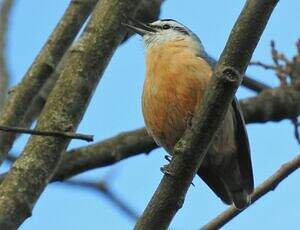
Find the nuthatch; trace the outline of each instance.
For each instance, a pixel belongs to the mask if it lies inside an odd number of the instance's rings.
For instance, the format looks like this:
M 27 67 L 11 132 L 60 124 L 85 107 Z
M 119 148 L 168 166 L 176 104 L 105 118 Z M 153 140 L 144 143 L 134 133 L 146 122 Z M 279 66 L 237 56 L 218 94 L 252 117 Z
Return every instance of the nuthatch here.
M 157 143 L 171 154 L 176 143 L 182 136 L 187 126 L 187 122 L 194 112 L 196 107 L 202 99 L 212 74 L 214 62 L 206 53 L 200 40 L 191 30 L 174 20 L 160 20 L 149 24 L 145 24 L 133 19 L 129 19 L 130 23 L 125 25 L 143 37 L 146 50 L 146 77 L 143 90 L 142 103 L 143 114 L 147 130 Z M 199 170 L 198 174 L 223 202 L 227 204 L 234 204 L 237 208 L 242 209 L 250 203 L 250 195 L 253 191 L 254 185 L 249 145 L 244 120 L 237 99 L 234 98 L 228 111 Z

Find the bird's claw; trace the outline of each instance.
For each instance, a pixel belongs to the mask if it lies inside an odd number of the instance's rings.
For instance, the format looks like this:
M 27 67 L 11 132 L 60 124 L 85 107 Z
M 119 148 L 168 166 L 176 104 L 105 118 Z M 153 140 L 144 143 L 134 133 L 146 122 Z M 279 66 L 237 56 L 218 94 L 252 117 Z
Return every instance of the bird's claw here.
M 171 170 L 168 170 L 167 166 L 169 165 L 166 165 L 160 168 L 161 171 L 164 175 L 173 177 L 174 175 L 169 171 Z
M 165 155 L 165 159 L 170 163 L 172 158 L 170 155 Z

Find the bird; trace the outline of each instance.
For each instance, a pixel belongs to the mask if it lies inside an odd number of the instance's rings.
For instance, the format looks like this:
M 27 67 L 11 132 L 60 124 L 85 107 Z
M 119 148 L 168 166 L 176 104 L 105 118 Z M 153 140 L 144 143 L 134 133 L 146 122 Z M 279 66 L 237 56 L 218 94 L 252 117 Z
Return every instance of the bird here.
M 127 17 L 127 21 L 122 25 L 142 36 L 146 52 L 146 77 L 144 83 L 142 97 L 142 111 L 147 131 L 151 135 L 158 145 L 162 147 L 172 156 L 175 144 L 182 136 L 195 110 L 197 105 L 201 103 L 213 72 L 216 61 L 209 56 L 197 35 L 178 21 L 171 19 L 162 19 L 146 24 L 132 18 Z M 244 120 L 238 100 L 234 97 L 206 155 L 197 173 L 210 188 L 225 204 L 232 205 L 239 209 L 243 209 L 251 203 L 251 194 L 254 189 L 254 184 L 249 142 Z

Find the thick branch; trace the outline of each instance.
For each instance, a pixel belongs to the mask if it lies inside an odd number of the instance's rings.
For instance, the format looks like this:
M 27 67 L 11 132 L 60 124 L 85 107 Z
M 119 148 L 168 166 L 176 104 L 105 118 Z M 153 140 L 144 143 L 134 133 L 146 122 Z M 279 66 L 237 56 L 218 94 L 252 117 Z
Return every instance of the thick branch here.
M 59 64 L 55 71 L 47 81 L 34 100 L 28 109 L 22 123 L 23 127 L 30 127 L 30 126 L 40 113 L 43 108 L 49 94 L 53 88 L 56 81 L 62 70 L 64 66 L 66 57 L 67 57 L 68 53 L 66 53 Z M 160 11 L 160 7 L 164 0 L 142 0 L 142 1 L 136 15 L 137 19 L 145 23 L 154 21 L 158 18 Z M 129 31 L 127 31 L 127 34 L 123 41 L 124 42 L 133 34 Z
M 254 193 L 252 194 L 251 201 L 251 205 L 255 203 L 256 201 L 269 192 L 275 190 L 278 185 L 291 174 L 300 167 L 300 155 L 299 155 L 292 160 L 286 163 L 275 173 L 271 176 L 255 189 Z M 242 210 L 239 210 L 234 207 L 231 207 L 219 215 L 217 217 L 201 228 L 203 230 L 210 230 L 219 229 L 227 223 L 246 209 Z M 250 207 L 249 205 L 247 208 Z
M 59 181 L 64 180 L 70 177 L 85 171 L 96 168 L 102 167 L 113 164 L 124 159 L 143 153 L 148 153 L 157 147 L 153 139 L 149 136 L 144 128 L 120 134 L 114 137 L 104 141 L 91 145 L 77 149 L 69 151 L 62 156 L 61 162 L 52 180 L 53 181 Z
M 17 85 L 10 94 L 8 99 L 4 106 L 3 110 L 0 117 L 0 124 L 8 126 L 20 126 L 26 112 L 31 103 L 45 82 L 54 71 L 57 65 L 65 52 L 69 47 L 73 41 L 81 27 L 90 13 L 97 1 L 98 0 L 73 0 L 70 4 L 64 15 L 40 52 L 18 86 Z M 10 133 L 0 133 L 0 164 L 4 160 L 13 143 L 15 136 Z
M 292 87 L 279 87 L 281 88 L 270 89 L 264 90 L 256 96 L 241 100 L 240 101 L 241 108 L 242 108 L 245 120 L 248 123 L 260 123 L 270 121 L 279 121 L 285 119 L 290 119 L 298 117 L 300 114 L 300 91 Z
M 223 119 L 226 113 L 240 82 L 250 60 L 253 52 L 257 44 L 271 14 L 278 1 L 274 0 L 259 1 L 253 0 L 248 0 L 231 33 L 228 41 L 213 74 L 211 81 L 202 101 L 204 102 L 198 108 L 192 120 L 192 126 L 186 130 L 183 136 L 176 145 L 174 151 L 174 155 L 170 164 L 165 169 L 166 173 L 144 212 L 136 224 L 135 229 L 167 229 L 172 219 L 182 205 L 187 191 L 197 170 L 198 170 L 205 156 L 210 143 L 219 125 Z
M 8 86 L 10 77 L 9 76 L 8 70 L 6 62 L 6 39 L 7 29 L 9 21 L 9 18 L 10 12 L 14 2 L 13 0 L 4 0 L 1 2 L 0 15 L 0 110 L 1 110 L 5 99 Z
M 36 129 L 45 130 L 63 130 L 69 127 L 74 131 L 77 127 L 86 109 L 92 95 L 113 53 L 125 35 L 125 30 L 121 25 L 122 15 L 134 15 L 140 0 L 101 0 L 96 5 L 89 22 L 84 32 L 78 41 L 72 47 L 64 69 L 57 82 L 50 94 L 42 113 L 38 119 Z M 69 140 L 61 138 L 33 136 L 29 141 L 20 157 L 16 160 L 7 176 L 5 178 L 0 187 L 0 229 L 16 229 L 25 219 L 31 215 L 31 211 L 38 198 L 51 178 L 58 164 L 61 154 L 67 147 Z

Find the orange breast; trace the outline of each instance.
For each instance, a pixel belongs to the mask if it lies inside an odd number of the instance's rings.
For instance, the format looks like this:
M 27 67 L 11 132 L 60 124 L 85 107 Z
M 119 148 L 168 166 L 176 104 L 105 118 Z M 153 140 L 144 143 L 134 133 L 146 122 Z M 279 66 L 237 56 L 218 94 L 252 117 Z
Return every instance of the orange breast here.
M 147 129 L 157 142 L 169 152 L 171 153 L 174 146 L 181 136 L 186 128 L 188 117 L 194 113 L 196 106 L 203 96 L 204 91 L 207 85 L 212 72 L 210 67 L 202 58 L 198 57 L 184 45 L 182 40 L 181 42 L 165 44 L 150 48 L 147 52 L 147 70 L 143 93 L 142 103 L 144 119 L 146 124 Z

